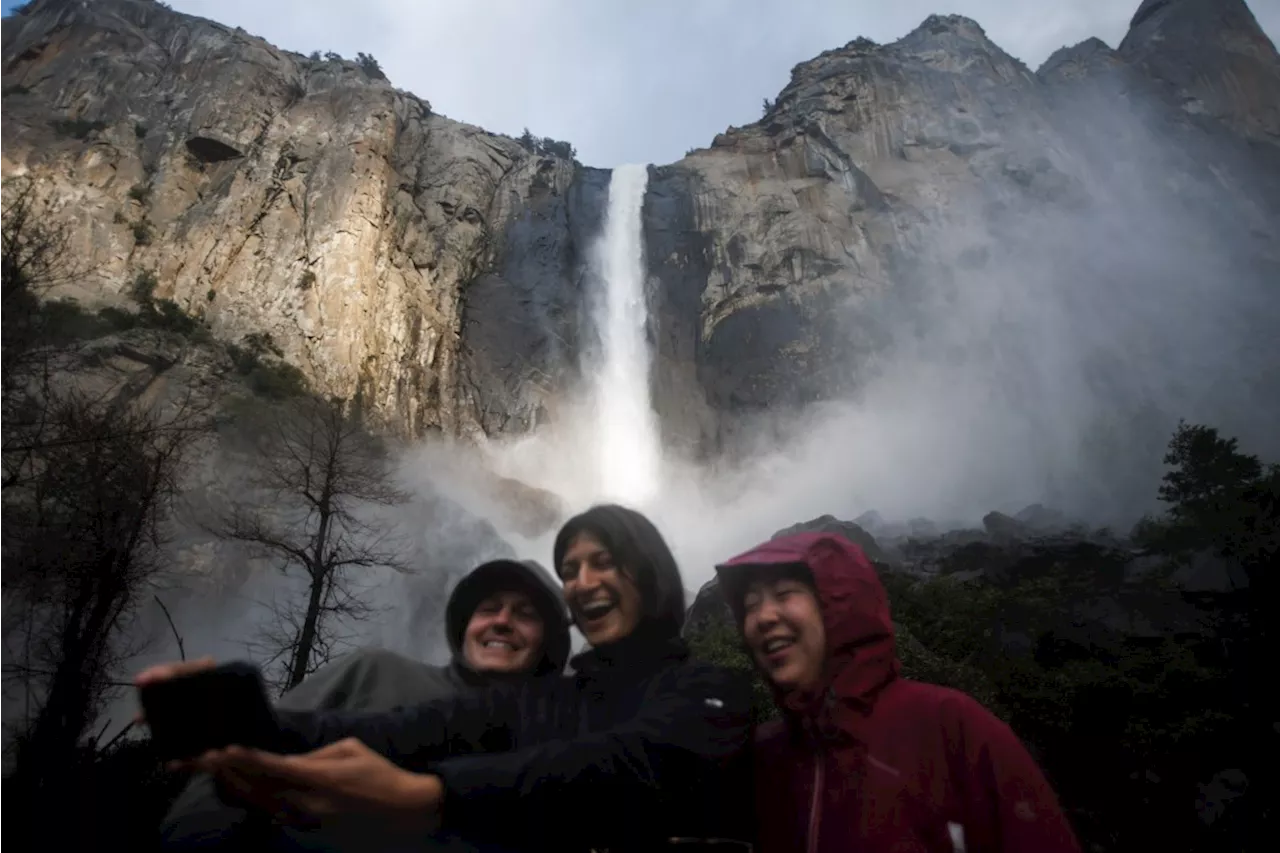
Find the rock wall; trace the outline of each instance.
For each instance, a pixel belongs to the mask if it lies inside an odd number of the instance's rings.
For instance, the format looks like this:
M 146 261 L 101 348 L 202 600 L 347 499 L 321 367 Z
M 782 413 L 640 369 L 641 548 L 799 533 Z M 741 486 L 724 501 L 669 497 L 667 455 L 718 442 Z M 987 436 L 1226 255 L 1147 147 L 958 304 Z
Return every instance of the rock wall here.
M 1085 223 L 1128 205 L 1127 213 L 1185 209 L 1235 253 L 1240 233 L 1252 234 L 1236 275 L 1262 286 L 1280 273 L 1280 149 L 1271 128 L 1280 95 L 1280 59 L 1243 2 L 1148 1 L 1118 52 L 1095 39 L 1058 52 L 1036 74 L 993 44 L 975 22 L 955 16 L 933 16 L 902 40 L 882 46 L 860 39 L 795 67 L 790 81 L 759 122 L 720 134 L 711 145 L 660 171 L 650 204 L 669 209 L 663 193 L 687 193 L 694 226 L 681 229 L 652 216 L 647 237 L 653 274 L 672 305 L 698 305 L 698 320 L 661 313 L 674 334 L 659 336 L 671 361 L 692 350 L 701 387 L 712 409 L 735 417 L 719 421 L 717 447 L 739 415 L 855 394 L 877 370 L 876 355 L 911 327 L 926 289 L 974 287 L 985 278 L 1009 274 L 1014 263 L 1037 262 L 1025 236 L 1032 219 L 1049 231 L 1067 224 L 1089 240 Z M 1059 292 L 1076 288 L 1084 268 L 1053 270 L 1058 259 L 1044 255 L 1041 272 Z M 1131 271 L 1112 270 L 1113 279 L 1132 280 Z
M 155 270 L 160 298 L 171 298 L 226 340 L 264 331 L 324 390 L 349 396 L 362 387 L 372 408 L 409 434 L 504 426 L 485 412 L 490 389 L 460 365 L 467 286 L 479 280 L 482 291 L 467 313 L 471 323 L 509 320 L 510 306 L 483 299 L 484 277 L 522 260 L 520 247 L 537 241 L 535 220 L 566 224 L 564 199 L 578 167 L 559 158 L 534 156 L 513 140 L 433 114 L 428 103 L 345 61 L 314 60 L 278 49 L 248 34 L 141 0 L 87 3 L 39 0 L 4 26 L 3 174 L 36 176 L 77 224 L 77 247 L 95 270 L 79 295 L 91 302 L 118 299 L 139 270 Z M 562 255 L 575 253 L 570 229 L 559 240 Z M 527 270 L 516 281 L 532 285 L 541 273 Z
M 349 395 L 361 388 L 372 409 L 408 435 L 524 432 L 546 419 L 576 379 L 591 249 L 607 198 L 608 172 L 528 151 L 516 141 L 434 114 L 428 104 L 353 63 L 287 53 L 245 33 L 140 0 L 38 0 L 4 25 L 3 175 L 35 175 L 78 224 L 78 247 L 96 270 L 76 294 L 89 302 L 121 300 L 138 271 L 155 270 L 159 290 L 228 341 L 265 331 L 320 389 Z M 653 316 L 655 398 L 669 445 L 697 457 L 730 447 L 743 416 L 857 395 L 882 367 L 880 356 L 897 340 L 920 332 L 919 304 L 988 277 L 1021 275 L 1015 244 L 1031 216 L 1089 221 L 1122 204 L 1115 188 L 1143 182 L 1147 205 L 1202 212 L 1208 243 L 1231 244 L 1231 269 L 1203 271 L 1261 282 L 1280 274 L 1280 59 L 1242 0 L 1145 0 L 1118 51 L 1094 39 L 1059 52 L 1035 73 L 992 43 L 973 20 L 935 16 L 892 45 L 857 40 L 800 65 L 761 121 L 725 132 L 678 163 L 653 168 L 644 214 Z M 1084 302 L 1135 277 L 1131 269 L 1076 269 L 1049 257 L 1040 272 L 1060 294 L 1083 278 L 1095 282 Z

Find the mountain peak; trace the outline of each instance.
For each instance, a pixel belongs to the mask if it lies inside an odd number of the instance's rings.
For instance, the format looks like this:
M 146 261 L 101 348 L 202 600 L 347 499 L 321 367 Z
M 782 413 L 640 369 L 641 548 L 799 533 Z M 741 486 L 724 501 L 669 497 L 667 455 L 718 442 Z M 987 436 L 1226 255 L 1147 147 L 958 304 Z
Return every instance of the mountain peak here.
M 953 14 L 949 15 L 932 14 L 913 30 L 894 44 L 908 47 L 932 44 L 940 46 L 966 42 L 995 47 L 979 23 L 968 17 Z
M 1069 78 L 1087 75 L 1099 69 L 1109 69 L 1121 62 L 1115 51 L 1099 38 L 1091 37 L 1072 46 L 1063 47 L 1052 53 L 1037 71 L 1037 76 L 1043 79 Z
M 1210 45 L 1237 53 L 1251 55 L 1258 59 L 1274 61 L 1276 56 L 1275 48 L 1258 23 L 1245 0 L 1144 0 L 1131 19 L 1129 30 L 1120 47 L 1121 53 L 1139 53 L 1153 48 L 1158 43 L 1172 40 L 1181 46 Z
M 941 70 L 953 72 L 969 70 L 976 62 L 991 61 L 1000 76 L 1008 80 L 1030 73 L 1020 61 L 1008 54 L 992 41 L 976 21 L 960 15 L 934 15 L 927 17 L 917 28 L 887 47 L 898 56 L 928 65 Z
M 1213 116 L 1250 138 L 1280 144 L 1280 56 L 1243 0 L 1144 0 L 1131 20 L 1130 29 L 1118 49 L 1121 56 L 1172 91 L 1188 114 Z

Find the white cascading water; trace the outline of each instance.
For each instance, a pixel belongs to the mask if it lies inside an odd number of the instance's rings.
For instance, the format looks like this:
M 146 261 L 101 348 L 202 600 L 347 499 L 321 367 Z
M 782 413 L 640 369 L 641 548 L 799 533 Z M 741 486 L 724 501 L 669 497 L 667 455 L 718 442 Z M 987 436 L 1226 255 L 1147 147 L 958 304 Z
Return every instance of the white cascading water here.
M 593 321 L 601 343 L 598 364 L 586 365 L 593 382 L 591 400 L 597 459 L 598 488 L 600 497 L 642 507 L 655 496 L 660 486 L 661 448 L 650 393 L 651 356 L 646 334 L 648 311 L 645 284 L 642 208 L 649 174 L 645 165 L 623 165 L 612 170 L 604 229 L 596 250 L 603 291 L 595 301 Z

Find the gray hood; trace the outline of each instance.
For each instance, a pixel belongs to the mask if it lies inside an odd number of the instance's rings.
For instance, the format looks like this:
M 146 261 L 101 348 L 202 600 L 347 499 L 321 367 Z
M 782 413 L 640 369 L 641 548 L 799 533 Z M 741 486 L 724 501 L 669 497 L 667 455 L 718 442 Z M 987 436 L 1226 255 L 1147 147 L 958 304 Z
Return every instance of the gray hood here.
M 569 619 L 561 591 L 549 573 L 537 561 L 501 559 L 481 564 L 460 581 L 452 592 L 446 607 L 446 634 L 455 665 L 468 668 L 462 654 L 462 636 L 475 609 L 484 598 L 498 590 L 516 588 L 528 593 L 542 616 L 544 625 L 543 657 L 532 673 L 536 676 L 557 675 L 564 670 L 570 651 Z

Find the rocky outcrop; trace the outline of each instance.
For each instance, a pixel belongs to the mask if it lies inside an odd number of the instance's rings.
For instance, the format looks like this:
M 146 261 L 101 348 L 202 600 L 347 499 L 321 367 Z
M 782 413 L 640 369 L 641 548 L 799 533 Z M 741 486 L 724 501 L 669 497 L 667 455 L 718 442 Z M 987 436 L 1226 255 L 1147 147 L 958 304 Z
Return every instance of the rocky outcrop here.
M 1221 121 L 1243 136 L 1272 144 L 1280 144 L 1280 68 L 1275 49 L 1245 3 L 1208 0 L 1143 0 L 1131 21 L 1129 31 L 1119 48 L 1120 55 L 1168 88 L 1184 111 L 1192 115 L 1208 115 Z
M 655 220 L 648 227 L 651 269 L 671 304 L 699 304 L 695 350 L 699 380 L 713 410 L 734 415 L 856 394 L 877 371 L 877 356 L 915 328 L 936 328 L 919 310 L 928 290 L 960 292 L 1013 277 L 1049 279 L 1045 292 L 1068 293 L 1082 278 L 1136 285 L 1134 271 L 1084 268 L 1068 247 L 1097 241 L 1096 222 L 1122 209 L 1134 219 L 1169 210 L 1214 210 L 1203 219 L 1225 245 L 1256 233 L 1240 254 L 1251 255 L 1241 276 L 1260 287 L 1280 270 L 1276 242 L 1280 229 L 1280 149 L 1250 147 L 1247 140 L 1269 140 L 1270 114 L 1280 106 L 1280 86 L 1266 84 L 1280 69 L 1280 59 L 1242 2 L 1145 2 L 1119 52 L 1094 39 L 1057 53 L 1035 74 L 991 42 L 975 22 L 955 16 L 931 17 L 905 38 L 881 47 L 862 38 L 795 67 L 791 80 L 758 123 L 729 130 L 676 165 L 658 171 L 654 192 L 687 192 L 694 226 L 675 237 Z M 1191 33 L 1202 31 L 1213 45 L 1202 56 Z M 1132 251 L 1155 252 L 1171 238 L 1166 235 Z M 1169 87 L 1201 92 L 1198 107 Z M 1061 247 L 1040 235 L 1028 237 L 1031 227 L 1059 235 Z M 660 321 L 682 329 L 690 320 L 663 314 Z M 1193 69 L 1194 80 L 1174 77 L 1173 68 Z M 1038 256 L 1038 271 L 1019 265 Z
M 522 362 L 495 390 L 487 377 L 511 364 L 478 333 L 467 362 L 466 328 L 508 328 L 525 305 L 492 298 L 493 276 L 518 288 L 539 286 L 543 274 L 567 275 L 576 251 L 563 200 L 578 170 L 574 163 L 528 152 L 514 141 L 434 114 L 427 102 L 369 75 L 353 62 L 312 59 L 276 49 L 259 38 L 143 0 L 86 3 L 39 0 L 4 25 L 4 175 L 35 175 L 47 191 L 67 201 L 63 214 L 77 223 L 75 249 L 91 261 L 95 273 L 79 294 L 92 301 L 111 301 L 141 269 L 156 272 L 158 297 L 172 299 L 226 340 L 265 331 L 322 390 L 352 396 L 360 387 L 372 409 L 409 434 L 507 426 L 523 412 L 510 403 L 522 382 L 549 382 L 535 342 L 523 341 Z M 526 257 L 539 242 L 539 223 L 550 223 L 559 243 L 546 257 Z M 494 390 L 505 391 L 503 418 L 492 416 Z

